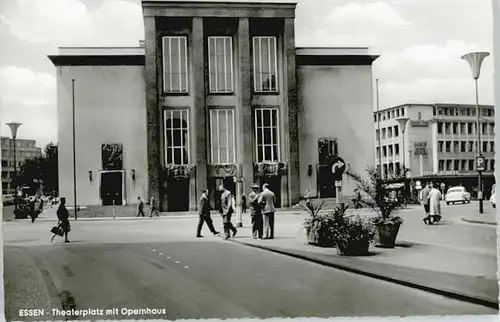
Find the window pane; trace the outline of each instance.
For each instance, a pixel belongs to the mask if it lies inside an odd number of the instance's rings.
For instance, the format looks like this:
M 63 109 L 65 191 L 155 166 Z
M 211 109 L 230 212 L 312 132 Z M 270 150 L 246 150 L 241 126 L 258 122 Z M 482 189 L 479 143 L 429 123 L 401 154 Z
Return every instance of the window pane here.
M 264 147 L 265 155 L 265 160 L 272 161 L 271 158 L 271 156 L 272 146 L 266 146 Z
M 264 123 L 263 125 L 266 127 L 270 126 L 271 124 L 271 111 L 267 110 L 268 111 L 264 111 L 263 115 Z
M 168 147 L 166 151 L 167 157 L 167 164 L 171 164 L 173 163 L 172 160 L 172 151 L 173 149 L 169 147 L 169 149 Z
M 272 143 L 271 138 L 271 129 L 269 128 L 264 128 L 264 144 L 270 144 Z
M 273 145 L 273 147 L 274 159 L 271 161 L 278 161 L 278 147 L 277 145 Z

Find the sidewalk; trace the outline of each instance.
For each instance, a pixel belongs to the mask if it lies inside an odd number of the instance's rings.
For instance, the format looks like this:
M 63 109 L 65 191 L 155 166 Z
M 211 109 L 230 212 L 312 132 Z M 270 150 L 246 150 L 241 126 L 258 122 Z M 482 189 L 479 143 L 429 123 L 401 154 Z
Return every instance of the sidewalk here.
M 478 224 L 495 225 L 497 224 L 496 215 L 496 213 L 491 214 L 489 213 L 485 213 L 481 214 L 473 214 L 461 217 L 461 220 L 465 222 Z
M 354 257 L 338 256 L 335 248 L 324 248 L 308 245 L 304 230 L 299 228 L 302 220 L 293 218 L 287 225 L 276 225 L 275 240 L 258 240 L 251 238 L 251 229 L 246 227 L 240 229 L 237 236 L 233 241 L 240 244 L 286 255 L 347 271 L 427 291 L 450 297 L 491 307 L 498 308 L 497 260 L 495 255 L 491 253 L 474 253 L 457 248 L 444 246 L 438 246 L 427 243 L 404 241 L 400 238 L 395 249 L 388 249 L 378 248 L 374 245 L 370 246 L 371 255 L 361 257 Z

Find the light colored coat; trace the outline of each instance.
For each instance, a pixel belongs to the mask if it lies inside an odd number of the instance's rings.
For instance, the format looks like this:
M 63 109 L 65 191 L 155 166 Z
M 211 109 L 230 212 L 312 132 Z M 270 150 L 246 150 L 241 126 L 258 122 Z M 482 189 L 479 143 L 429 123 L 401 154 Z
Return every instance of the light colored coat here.
M 263 205 L 262 209 L 261 207 L 261 211 L 263 214 L 270 213 L 274 213 L 275 211 L 275 196 L 273 192 L 268 189 L 264 189 L 260 194 L 258 200 L 259 204 Z
M 438 189 L 434 188 L 432 188 L 429 194 L 430 211 L 430 215 L 441 215 L 441 207 L 440 203 L 441 199 L 441 193 Z

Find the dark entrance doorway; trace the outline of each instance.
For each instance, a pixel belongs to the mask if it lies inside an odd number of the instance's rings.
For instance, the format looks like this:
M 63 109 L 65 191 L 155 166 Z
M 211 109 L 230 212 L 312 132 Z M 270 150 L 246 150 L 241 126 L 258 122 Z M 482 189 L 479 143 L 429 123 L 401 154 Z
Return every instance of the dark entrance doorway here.
M 100 186 L 101 196 L 103 206 L 116 205 L 123 205 L 123 175 L 121 171 L 117 171 L 115 172 L 101 172 L 101 184 Z
M 269 187 L 269 188 L 275 195 L 275 207 L 277 208 L 281 208 L 281 176 L 263 176 L 262 178 L 261 176 L 259 181 L 261 189 L 264 183 L 268 183 Z
M 319 195 L 320 198 L 336 198 L 336 193 L 335 184 L 331 168 L 331 166 L 327 165 L 319 165 L 317 168 L 317 179 Z
M 167 190 L 166 188 L 167 196 L 168 207 L 167 211 L 171 212 L 180 211 L 189 211 L 190 191 L 189 192 L 190 184 L 190 180 L 187 178 L 168 178 L 167 181 Z
M 219 190 L 219 185 L 224 185 L 225 188 L 230 191 L 232 195 L 236 197 L 235 195 L 236 189 L 235 183 L 233 177 L 231 176 L 232 177 L 217 178 L 213 178 L 212 181 L 212 189 L 213 193 L 212 194 L 213 198 L 212 203 L 213 209 L 218 210 L 220 209 L 220 205 L 221 193 Z

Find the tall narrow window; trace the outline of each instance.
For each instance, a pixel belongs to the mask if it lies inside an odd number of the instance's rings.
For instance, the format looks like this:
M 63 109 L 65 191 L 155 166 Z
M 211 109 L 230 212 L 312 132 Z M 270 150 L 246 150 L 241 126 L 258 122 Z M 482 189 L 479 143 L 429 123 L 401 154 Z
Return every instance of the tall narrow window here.
M 166 164 L 177 164 L 181 165 L 189 163 L 189 126 L 188 109 L 184 110 L 165 110 L 164 115 L 165 129 L 164 133 L 165 151 L 165 158 Z
M 211 137 L 210 158 L 212 164 L 231 164 L 236 163 L 235 150 L 236 152 L 235 142 L 234 109 L 212 109 L 210 112 L 210 127 Z
M 163 85 L 165 93 L 188 93 L 188 78 L 187 55 L 187 38 L 183 36 L 166 36 L 162 38 L 163 52 Z
M 256 152 L 257 162 L 268 161 L 280 161 L 280 133 L 278 109 L 274 108 L 259 108 L 255 110 L 255 118 Z
M 209 68 L 209 88 L 211 93 L 232 93 L 234 89 L 233 86 L 233 61 L 232 38 L 228 36 L 222 37 L 208 37 L 208 44 Z
M 278 86 L 277 48 L 276 37 L 253 37 L 253 41 L 254 85 L 254 92 L 278 92 Z

